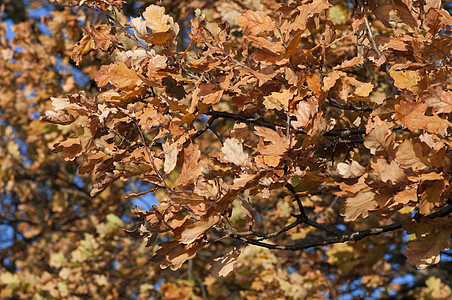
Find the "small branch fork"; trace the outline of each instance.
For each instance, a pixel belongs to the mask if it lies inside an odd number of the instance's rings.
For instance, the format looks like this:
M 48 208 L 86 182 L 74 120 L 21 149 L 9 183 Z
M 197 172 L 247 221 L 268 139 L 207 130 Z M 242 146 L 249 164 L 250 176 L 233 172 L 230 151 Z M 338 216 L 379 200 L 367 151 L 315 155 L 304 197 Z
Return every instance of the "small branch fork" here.
M 295 251 L 293 250 L 302 250 L 314 247 L 325 246 L 327 245 L 341 243 L 349 241 L 358 241 L 369 236 L 379 235 L 383 233 L 398 230 L 402 228 L 404 222 L 399 222 L 388 225 L 365 230 L 357 231 L 346 234 L 342 234 L 338 237 L 326 239 L 321 241 L 310 242 L 306 240 L 292 245 L 276 245 L 260 241 L 263 239 L 276 236 L 302 223 L 298 219 L 295 222 L 272 234 L 267 234 L 261 239 L 256 239 L 248 238 L 242 233 L 236 233 L 223 230 L 220 231 L 227 234 L 233 238 L 239 240 L 245 243 L 254 245 L 270 249 Z M 428 218 L 432 219 L 446 216 L 452 213 L 452 206 L 450 205 L 441 210 L 426 216 Z
M 212 117 L 216 119 L 220 118 L 229 119 L 248 124 L 252 124 L 272 129 L 280 128 L 286 130 L 288 126 L 275 124 L 267 121 L 261 118 L 255 118 L 243 115 L 226 112 L 220 111 L 211 110 L 205 113 L 205 114 Z M 364 127 L 355 127 L 357 128 L 343 129 L 334 129 L 326 132 L 323 136 L 329 136 L 346 137 L 354 135 L 365 134 L 366 131 Z M 297 130 L 296 133 L 301 134 L 307 134 L 301 130 Z

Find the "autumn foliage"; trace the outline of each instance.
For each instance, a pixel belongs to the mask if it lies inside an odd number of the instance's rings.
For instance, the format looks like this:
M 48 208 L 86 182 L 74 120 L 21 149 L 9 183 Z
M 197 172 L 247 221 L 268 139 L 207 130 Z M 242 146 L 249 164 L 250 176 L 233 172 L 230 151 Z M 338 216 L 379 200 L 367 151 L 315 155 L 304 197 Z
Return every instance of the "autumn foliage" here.
M 10 44 L 6 38 L 1 39 L 1 91 L 2 143 L 0 180 L 4 199 L 0 212 L 2 223 L 12 227 L 22 237 L 1 253 L 10 262 L 0 269 L 4 297 L 16 295 L 77 299 L 88 296 L 117 298 L 158 296 L 167 299 L 191 298 L 196 299 L 277 299 L 336 298 L 342 295 L 382 297 L 398 295 L 423 299 L 447 299 L 452 296 L 449 258 L 452 232 L 452 142 L 452 76 L 452 17 L 440 1 L 329 1 L 325 0 L 275 1 L 164 1 L 159 4 L 147 4 L 129 18 L 121 0 L 61 1 L 55 2 L 50 15 L 40 18 L 51 34 L 41 34 L 29 19 L 12 26 L 16 35 Z M 149 207 L 130 207 L 131 200 L 152 192 L 159 204 Z M 64 63 L 87 74 L 89 82 L 82 86 L 71 73 L 57 70 Z M 412 273 L 419 279 L 415 284 L 393 280 Z

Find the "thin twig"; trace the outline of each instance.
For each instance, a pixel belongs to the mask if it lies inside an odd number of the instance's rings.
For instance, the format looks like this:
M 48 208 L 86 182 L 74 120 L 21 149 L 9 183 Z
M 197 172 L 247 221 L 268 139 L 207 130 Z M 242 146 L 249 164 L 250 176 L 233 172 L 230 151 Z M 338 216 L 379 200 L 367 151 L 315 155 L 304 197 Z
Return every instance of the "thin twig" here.
M 368 36 L 369 39 L 372 45 L 373 50 L 376 52 L 378 58 L 380 58 L 382 55 L 377 45 L 375 40 L 371 29 L 367 18 L 367 15 L 365 15 L 364 18 L 366 28 Z
M 292 195 L 295 199 L 297 203 L 300 213 L 299 215 L 302 217 L 307 218 L 307 216 L 304 209 L 303 205 L 299 196 L 297 195 L 295 190 L 293 186 L 289 183 L 285 185 L 287 186 L 286 187 L 292 194 Z
M 296 193 L 295 189 L 290 183 L 286 184 L 286 188 L 291 192 L 297 203 L 299 208 L 300 214 L 293 214 L 291 215 L 295 217 L 301 222 L 299 223 L 304 223 L 310 226 L 324 231 L 337 236 L 343 235 L 341 231 L 331 227 L 327 225 L 318 223 L 309 219 L 305 211 L 300 198 Z
M 168 190 L 169 190 L 169 188 L 166 183 L 164 179 L 158 169 L 155 164 L 154 158 L 153 158 L 147 145 L 142 131 L 140 127 L 135 118 L 133 118 L 133 121 L 136 126 L 141 138 L 141 140 L 146 152 L 149 159 L 155 172 L 165 188 Z
M 373 108 L 369 107 L 357 107 L 350 105 L 345 105 L 338 102 L 334 99 L 326 99 L 326 103 L 330 104 L 331 106 L 345 110 L 359 111 L 368 112 L 372 112 L 373 110 Z

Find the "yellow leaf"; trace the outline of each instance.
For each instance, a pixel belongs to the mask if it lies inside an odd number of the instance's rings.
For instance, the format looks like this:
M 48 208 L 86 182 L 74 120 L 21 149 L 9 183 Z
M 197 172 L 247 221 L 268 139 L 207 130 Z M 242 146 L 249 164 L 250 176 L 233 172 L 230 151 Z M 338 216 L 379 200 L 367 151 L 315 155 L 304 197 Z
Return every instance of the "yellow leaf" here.
M 394 80 L 394 84 L 397 88 L 411 90 L 420 80 L 421 79 L 417 71 L 407 70 L 402 70 L 398 71 L 394 70 L 394 66 L 390 71 L 390 75 Z
M 154 32 L 152 33 L 159 32 L 167 32 L 171 27 L 169 23 L 169 16 L 165 14 L 165 9 L 166 8 L 155 5 L 152 5 L 148 6 L 143 14 L 144 19 L 145 17 L 147 27 L 148 27 Z
M 373 84 L 371 83 L 364 83 L 364 84 L 357 87 L 355 91 L 355 93 L 357 96 L 366 97 L 372 92 L 373 88 Z

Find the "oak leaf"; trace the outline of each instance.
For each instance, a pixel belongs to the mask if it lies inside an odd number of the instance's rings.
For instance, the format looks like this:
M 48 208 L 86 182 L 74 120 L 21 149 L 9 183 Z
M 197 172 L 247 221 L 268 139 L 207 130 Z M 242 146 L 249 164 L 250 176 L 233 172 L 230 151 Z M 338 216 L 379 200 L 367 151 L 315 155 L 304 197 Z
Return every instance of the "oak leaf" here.
M 269 16 L 265 16 L 262 12 L 248 10 L 238 18 L 238 25 L 245 29 L 245 30 L 249 30 L 251 34 L 256 35 L 264 31 L 271 31 L 275 29 L 276 25 L 275 21 L 270 18 Z
M 388 124 L 384 123 L 383 125 L 377 126 L 370 131 L 365 137 L 364 146 L 370 150 L 371 154 L 375 154 L 379 152 L 383 152 L 387 155 L 391 153 L 394 147 L 394 141 L 395 135 L 389 128 Z
M 401 89 L 405 89 L 414 91 L 413 87 L 416 87 L 421 78 L 418 72 L 417 71 L 407 70 L 394 70 L 397 68 L 397 64 L 390 69 L 390 75 L 394 80 L 394 84 L 397 88 Z
M 186 244 L 191 244 L 201 236 L 209 229 L 220 221 L 221 217 L 218 215 L 212 215 L 205 219 L 198 220 L 185 226 L 181 226 L 180 239 L 181 243 Z M 179 232 L 178 230 L 173 232 L 178 236 Z
M 364 218 L 368 217 L 369 211 L 375 208 L 377 204 L 374 199 L 375 193 L 369 190 L 360 191 L 356 196 L 352 197 L 348 197 L 345 203 L 344 209 L 340 213 L 344 216 L 344 220 L 348 222 L 356 220 L 360 215 Z
M 438 263 L 440 259 L 440 251 L 450 249 L 452 244 L 451 242 L 452 226 L 452 218 L 448 217 L 444 217 L 438 218 L 432 220 L 423 218 L 418 222 L 412 222 L 404 223 L 403 227 L 407 232 L 408 234 L 415 233 L 417 239 L 413 241 L 408 242 L 407 246 L 409 249 L 405 254 L 409 263 L 414 265 L 418 268 L 424 269 L 425 268 L 432 264 Z
M 167 32 L 171 27 L 169 23 L 168 25 L 170 17 L 169 16 L 165 14 L 165 9 L 166 8 L 155 5 L 149 5 L 143 13 L 143 16 L 146 21 L 146 25 L 154 32 Z
M 202 103 L 209 104 L 214 104 L 220 101 L 223 94 L 223 90 L 216 84 L 210 83 L 203 83 L 197 88 L 196 89 L 193 94 L 193 101 L 197 104 L 200 100 Z
M 184 148 L 184 154 L 183 161 L 182 170 L 177 179 L 174 185 L 183 185 L 189 182 L 195 178 L 200 172 L 200 166 L 198 162 L 201 152 L 198 145 L 194 143 L 190 143 L 187 147 Z
M 220 149 L 225 155 L 224 154 L 224 159 L 229 162 L 230 162 L 242 167 L 250 167 L 251 165 L 248 154 L 243 151 L 242 144 L 238 142 L 239 141 L 234 138 L 229 138 L 224 142 L 224 146 Z
M 217 258 L 214 259 L 211 265 L 211 267 L 209 271 L 213 276 L 218 277 L 224 277 L 226 276 L 233 270 L 238 258 L 241 253 L 241 248 L 239 247 L 235 247 L 235 248 L 227 253 L 221 257 Z
M 372 169 L 378 174 L 383 182 L 387 182 L 389 181 L 394 185 L 401 184 L 406 181 L 406 176 L 403 170 L 399 166 L 397 162 L 393 160 L 388 164 L 386 159 L 382 158 L 374 158 L 371 162 Z
M 413 144 L 413 142 L 409 140 L 405 140 L 404 142 L 397 147 L 395 155 L 395 160 L 402 168 L 406 169 L 411 168 L 416 171 L 421 170 L 427 169 L 429 164 L 428 160 L 425 156 L 425 149 L 422 144 L 417 142 Z
M 177 241 L 170 242 L 163 242 L 159 244 L 160 248 L 156 251 L 155 255 L 151 258 L 151 262 L 159 263 L 162 269 L 169 267 L 174 271 L 180 268 L 184 262 L 194 257 L 199 250 L 204 246 L 204 242 L 200 241 L 197 241 L 192 244 L 187 245 L 181 244 Z
M 452 113 L 452 91 L 449 90 L 444 92 L 441 86 L 431 86 L 422 96 L 422 98 L 425 102 L 427 106 L 432 108 L 433 112 L 437 114 L 442 113 Z
M 432 116 L 426 116 L 425 113 L 427 109 L 427 105 L 423 103 L 408 101 L 401 101 L 399 105 L 395 105 L 395 119 L 398 123 L 411 130 L 422 129 L 427 131 L 431 133 L 440 134 L 444 134 L 448 128 L 452 125 L 447 119 L 443 119 L 436 115 Z
M 356 66 L 360 64 L 364 61 L 363 57 L 360 57 L 356 56 L 349 60 L 344 60 L 341 64 L 334 67 L 333 68 L 334 70 L 338 70 L 342 69 L 351 68 Z
M 113 65 L 110 69 L 110 82 L 120 89 L 128 91 L 135 89 L 137 86 L 141 85 L 142 81 L 138 76 L 135 70 L 127 67 L 122 61 L 117 64 Z
M 294 97 L 294 91 L 289 89 L 285 89 L 281 92 L 272 92 L 269 96 L 265 96 L 264 99 L 263 103 L 266 108 L 270 110 L 271 109 L 275 109 L 280 110 L 282 109 L 287 110 L 289 105 L 290 100 Z
M 413 188 L 412 189 L 404 190 L 397 193 L 394 197 L 394 201 L 401 204 L 408 204 L 410 201 L 417 202 L 417 189 Z
M 165 153 L 164 171 L 167 175 L 168 174 L 175 168 L 177 162 L 177 158 L 179 151 L 176 143 L 170 143 L 168 140 L 162 144 L 162 148 Z
M 344 178 L 356 178 L 360 177 L 364 174 L 365 170 L 365 167 L 361 166 L 357 161 L 353 160 L 349 163 L 338 163 L 337 168 L 338 173 Z

